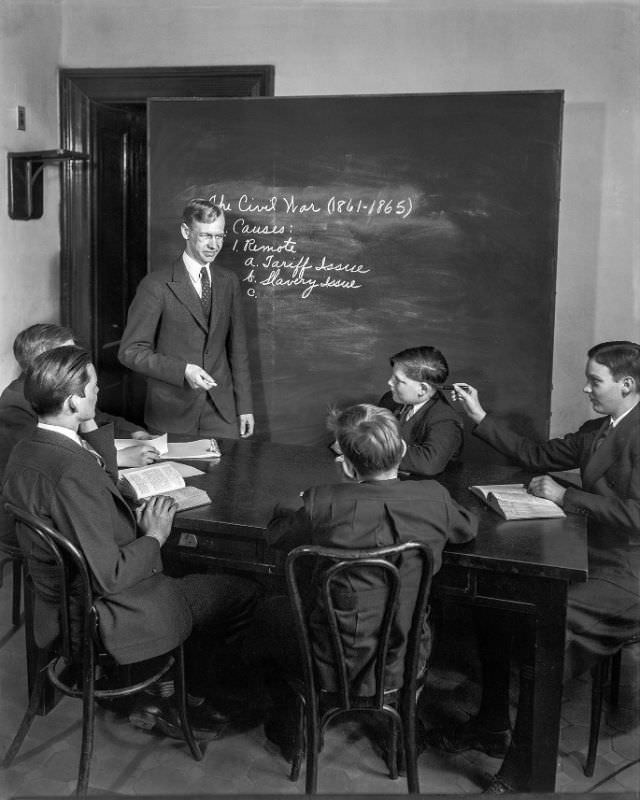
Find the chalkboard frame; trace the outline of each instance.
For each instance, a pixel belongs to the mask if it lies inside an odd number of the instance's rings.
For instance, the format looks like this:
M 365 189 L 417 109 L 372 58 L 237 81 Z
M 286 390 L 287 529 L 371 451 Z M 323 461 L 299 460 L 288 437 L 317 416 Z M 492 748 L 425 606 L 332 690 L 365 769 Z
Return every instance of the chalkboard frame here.
M 549 428 L 554 324 L 563 91 L 546 91 L 212 99 L 200 98 L 149 100 L 149 190 L 150 270 L 165 265 L 181 251 L 178 224 L 180 208 L 190 196 L 213 196 L 230 200 L 227 184 L 242 185 L 242 174 L 232 181 L 220 177 L 220 153 L 239 168 L 244 164 L 239 157 L 261 147 L 268 151 L 262 165 L 278 187 L 279 174 L 301 178 L 299 166 L 289 167 L 296 148 L 285 126 L 308 126 L 320 160 L 328 128 L 320 128 L 330 108 L 346 132 L 344 154 L 369 131 L 348 118 L 354 108 L 367 108 L 368 121 L 374 118 L 372 109 L 398 109 L 406 128 L 413 120 L 414 109 L 431 108 L 417 117 L 442 131 L 442 141 L 457 136 L 457 152 L 433 135 L 429 144 L 443 148 L 443 160 L 454 173 L 458 153 L 463 164 L 454 187 L 478 216 L 447 208 L 443 218 L 471 231 L 478 220 L 486 227 L 469 234 L 472 244 L 480 242 L 496 260 L 505 253 L 518 259 L 514 274 L 502 275 L 495 264 L 488 273 L 497 285 L 495 306 L 486 311 L 498 319 L 479 339 L 456 317 L 456 331 L 448 331 L 444 312 L 455 309 L 455 279 L 464 282 L 464 274 L 447 273 L 437 286 L 444 296 L 442 319 L 430 306 L 433 324 L 407 327 L 407 334 L 380 335 L 374 341 L 375 355 L 371 360 L 372 345 L 343 336 L 332 374 L 337 349 L 293 354 L 294 371 L 278 362 L 279 354 L 287 345 L 289 331 L 300 326 L 301 316 L 274 293 L 263 298 L 272 313 L 260 316 L 253 301 L 246 299 L 245 309 L 253 344 L 251 356 L 256 398 L 257 434 L 277 441 L 316 444 L 325 437 L 324 418 L 328 406 L 375 400 L 385 391 L 389 356 L 404 347 L 427 343 L 441 347 L 450 362 L 451 377 L 477 385 L 486 406 L 509 418 L 514 427 L 524 433 L 545 439 Z M 469 177 L 470 188 L 462 185 L 472 146 L 465 133 L 478 123 L 486 128 L 482 141 L 489 151 L 482 167 L 498 187 L 482 208 L 482 169 Z M 236 272 L 246 288 L 247 270 L 227 243 L 217 262 Z M 471 290 L 465 296 L 469 318 L 476 326 L 483 321 L 472 304 L 492 301 L 481 288 L 475 299 Z M 206 140 L 196 141 L 183 131 L 195 115 L 205 117 Z M 166 163 L 167 151 L 185 174 L 172 176 L 162 167 L 171 192 L 158 179 L 157 165 Z M 511 230 L 505 221 L 531 214 L 531 220 L 516 232 L 526 239 L 526 245 L 510 240 Z M 499 214 L 500 190 L 513 206 L 494 228 L 480 214 Z M 522 309 L 512 313 L 500 305 L 498 295 L 517 301 L 524 292 L 530 292 Z M 487 457 L 485 446 L 467 436 L 466 458 Z M 211 168 L 200 181 L 192 169 L 212 147 Z M 506 136 L 503 151 L 490 152 L 492 136 Z M 279 136 L 285 141 L 275 153 L 281 161 L 267 162 L 275 155 L 267 146 Z M 446 258 L 464 255 L 469 266 L 474 262 L 467 244 Z M 385 155 L 390 126 L 374 142 Z M 236 207 L 227 211 L 227 230 L 241 214 Z M 415 137 L 406 144 L 414 161 L 420 155 Z M 517 341 L 505 351 L 496 340 L 500 335 Z M 350 316 L 351 334 L 361 310 L 356 303 Z M 278 323 L 278 303 L 291 317 Z M 330 317 L 326 307 L 319 311 L 325 328 Z M 535 202 L 517 197 L 520 192 L 535 195 Z M 238 119 L 249 118 L 246 135 Z M 245 179 L 249 196 L 256 181 Z M 528 258 L 526 247 L 536 250 L 536 258 Z M 246 137 L 237 145 L 231 133 Z M 523 168 L 520 159 L 531 161 L 533 166 Z M 304 240 L 317 242 L 317 231 Z M 353 367 L 368 358 L 362 370 Z M 519 333 L 519 321 L 529 327 Z M 291 351 L 281 358 L 292 361 Z M 347 158 L 338 167 L 347 169 Z M 532 280 L 532 264 L 538 272 Z M 433 226 L 432 211 L 427 221 Z

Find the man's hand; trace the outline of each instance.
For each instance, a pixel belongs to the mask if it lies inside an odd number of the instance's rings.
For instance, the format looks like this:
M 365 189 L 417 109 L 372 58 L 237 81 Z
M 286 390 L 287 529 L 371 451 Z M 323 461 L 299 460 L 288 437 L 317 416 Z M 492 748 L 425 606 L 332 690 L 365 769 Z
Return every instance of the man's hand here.
M 208 390 L 218 385 L 216 381 L 202 368 L 194 364 L 187 364 L 185 371 L 185 378 L 189 386 L 194 389 Z
M 92 431 L 97 430 L 98 426 L 93 417 L 93 419 L 81 421 L 79 427 L 79 431 L 83 433 L 87 433 Z
M 155 436 L 143 429 L 142 429 L 131 432 L 131 439 L 142 440 L 149 440 L 155 438 Z
M 240 414 L 239 417 L 239 426 L 240 436 L 243 438 L 248 438 L 253 434 L 254 430 L 254 418 L 253 414 Z
M 534 477 L 530 482 L 527 491 L 536 496 L 550 500 L 562 507 L 566 489 L 559 484 L 548 475 Z
M 486 415 L 486 413 L 479 401 L 478 393 L 476 389 L 468 384 L 462 383 L 453 383 L 454 390 L 452 393 L 452 399 L 460 401 L 466 414 L 477 424 L 483 420 Z
M 165 543 L 171 531 L 174 516 L 177 510 L 177 506 L 173 498 L 162 495 L 155 495 L 136 508 L 136 516 L 139 527 L 145 535 L 156 539 L 161 547 Z
M 143 466 L 153 463 L 158 460 L 160 454 L 156 448 L 147 444 L 136 444 L 117 451 L 117 463 L 120 468 Z

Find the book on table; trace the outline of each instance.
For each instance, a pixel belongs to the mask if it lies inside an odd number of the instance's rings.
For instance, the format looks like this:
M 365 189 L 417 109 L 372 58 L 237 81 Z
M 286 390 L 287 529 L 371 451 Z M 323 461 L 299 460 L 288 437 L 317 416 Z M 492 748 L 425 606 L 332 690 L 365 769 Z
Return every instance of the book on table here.
M 172 497 L 178 506 L 178 510 L 183 510 L 210 503 L 211 499 L 205 490 L 192 486 L 187 485 L 178 467 L 170 462 L 162 462 L 143 467 L 137 467 L 121 470 L 119 474 L 121 491 L 128 497 L 137 503 L 156 495 L 164 495 Z
M 557 518 L 566 516 L 562 508 L 550 500 L 533 495 L 528 492 L 524 484 L 499 484 L 495 485 L 480 485 L 470 486 L 469 490 L 484 501 L 490 508 L 507 520 L 531 519 L 540 518 Z

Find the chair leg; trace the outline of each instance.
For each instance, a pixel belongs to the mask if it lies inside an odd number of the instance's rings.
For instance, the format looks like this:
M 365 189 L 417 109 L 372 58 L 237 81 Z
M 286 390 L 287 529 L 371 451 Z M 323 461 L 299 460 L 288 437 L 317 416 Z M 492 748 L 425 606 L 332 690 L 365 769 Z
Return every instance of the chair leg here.
M 304 700 L 298 695 L 296 699 L 298 715 L 296 737 L 296 745 L 289 777 L 291 781 L 297 781 L 299 777 L 304 749 L 304 735 L 305 713 Z
M 76 796 L 80 798 L 87 798 L 89 775 L 94 743 L 94 731 L 95 713 L 93 663 L 88 666 L 83 669 L 83 694 L 82 698 L 83 710 L 83 720 L 81 752 L 76 790 Z
M 44 687 L 46 679 L 46 668 L 44 664 L 41 664 L 36 676 L 28 706 L 19 728 L 13 740 L 4 757 L 2 764 L 2 768 L 7 768 L 11 765 L 21 746 L 40 707 L 41 697 Z
M 602 710 L 603 695 L 603 691 L 607 670 L 607 659 L 603 658 L 599 662 L 592 670 L 592 682 L 590 728 L 588 751 L 584 768 L 584 774 L 588 777 L 593 776 L 595 765 L 599 735 Z
M 21 623 L 21 607 L 22 585 L 22 562 L 18 559 L 14 559 L 12 567 L 13 569 L 13 583 L 12 606 L 12 623 L 14 627 L 19 627 Z
M 0 589 L 3 585 L 4 579 L 3 580 L 4 569 L 5 565 L 13 561 L 12 557 L 4 557 L 0 562 Z
M 416 711 L 414 706 L 411 710 L 403 715 L 403 731 L 405 763 L 408 791 L 409 794 L 419 794 L 420 790 L 419 785 L 419 779 L 417 765 L 416 742 L 416 728 L 415 721 Z
M 620 677 L 621 669 L 622 649 L 621 647 L 611 658 L 610 692 L 610 701 L 613 708 L 617 708 L 619 701 Z
M 391 717 L 389 718 L 391 724 L 389 734 L 388 759 L 387 765 L 389 770 L 390 778 L 394 780 L 398 778 L 398 730 L 395 718 Z
M 195 738 L 187 712 L 184 652 L 182 647 L 178 647 L 174 653 L 175 663 L 175 668 L 176 692 L 178 704 L 178 710 L 184 735 L 192 755 L 195 760 L 199 761 L 203 759 L 204 753 Z
M 312 705 L 308 702 L 306 710 L 306 770 L 305 793 L 311 795 L 317 793 L 317 780 L 318 766 L 319 746 L 320 738 L 318 728 L 317 710 L 308 706 Z

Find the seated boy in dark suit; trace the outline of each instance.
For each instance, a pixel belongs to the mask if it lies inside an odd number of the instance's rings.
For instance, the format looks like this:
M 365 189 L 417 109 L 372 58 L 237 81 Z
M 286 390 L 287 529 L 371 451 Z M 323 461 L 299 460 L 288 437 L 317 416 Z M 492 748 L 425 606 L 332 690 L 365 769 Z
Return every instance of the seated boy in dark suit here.
M 303 504 L 299 509 L 277 509 L 267 531 L 267 540 L 271 546 L 288 551 L 301 544 L 309 544 L 356 549 L 380 547 L 411 541 L 425 542 L 432 549 L 435 572 L 440 568 L 443 548 L 447 542 L 463 543 L 473 538 L 477 531 L 477 519 L 453 500 L 446 489 L 434 481 L 398 481 L 398 467 L 406 449 L 396 419 L 390 411 L 371 405 L 360 403 L 332 416 L 330 424 L 343 455 L 343 470 L 349 481 L 330 485 L 313 487 L 302 494 Z M 287 686 L 281 677 L 282 671 L 295 672 L 301 662 L 293 630 L 293 613 L 287 597 L 273 597 L 264 601 L 257 614 L 254 635 L 247 638 L 251 643 L 251 660 L 262 659 L 267 667 L 266 680 L 274 702 L 274 712 L 265 725 L 265 734 L 289 757 L 292 751 L 295 722 L 292 717 L 293 702 Z M 317 581 L 311 580 L 307 597 L 313 603 L 317 593 Z M 425 661 L 429 648 L 428 626 L 425 620 Z M 402 575 L 403 580 L 411 580 L 412 569 L 408 568 Z M 366 624 L 365 614 L 355 624 Z M 367 667 L 358 663 L 350 667 Z
M 82 433 L 82 423 L 94 421 L 98 389 L 97 373 L 88 353 L 73 345 L 51 349 L 36 358 L 25 376 L 24 392 L 39 418 L 33 434 L 15 445 L 4 473 L 3 498 L 44 520 L 83 552 L 90 570 L 101 642 L 117 663 L 144 673 L 150 662 L 184 642 L 189 690 L 199 693 L 191 698 L 190 714 L 194 728 L 201 736 L 219 735 L 228 718 L 204 701 L 210 676 L 202 674 L 201 657 L 216 645 L 232 646 L 249 622 L 258 592 L 256 584 L 238 577 L 221 574 L 190 574 L 177 579 L 164 574 L 161 551 L 170 533 L 176 506 L 171 498 L 158 495 L 133 509 L 118 489 L 116 455 L 111 424 Z M 42 546 L 19 525 L 17 534 L 35 586 L 34 637 L 38 647 L 48 647 L 58 634 L 57 587 Z M 171 697 L 140 699 L 129 718 L 134 725 L 180 738 L 181 730 Z M 169 681 L 165 692 L 170 695 L 172 688 Z
M 447 397 L 441 390 L 449 375 L 448 363 L 442 353 L 433 346 L 421 346 L 406 349 L 390 357 L 392 373 L 388 383 L 391 390 L 380 399 L 379 405 L 392 411 L 399 421 L 401 435 L 407 444 L 407 449 L 400 464 L 400 472 L 415 478 L 432 477 L 444 471 L 449 464 L 458 461 L 463 445 L 463 424 L 459 412 L 451 406 Z
M 14 446 L 20 441 L 31 436 L 37 428 L 38 416 L 24 394 L 25 374 L 39 355 L 57 347 L 75 344 L 73 332 L 68 327 L 47 323 L 39 323 L 30 326 L 19 333 L 13 342 L 13 353 L 22 373 L 6 386 L 0 395 L 0 481 L 3 477 L 6 464 Z M 157 450 L 143 440 L 153 438 L 146 430 L 124 418 L 96 410 L 95 420 L 85 422 L 81 432 L 88 432 L 109 423 L 113 423 L 115 437 L 138 439 L 136 443 L 117 452 L 118 467 L 141 466 L 153 462 L 158 456 Z M 6 516 L 4 509 L 0 507 L 0 548 L 3 542 L 12 547 L 18 546 L 12 523 Z

